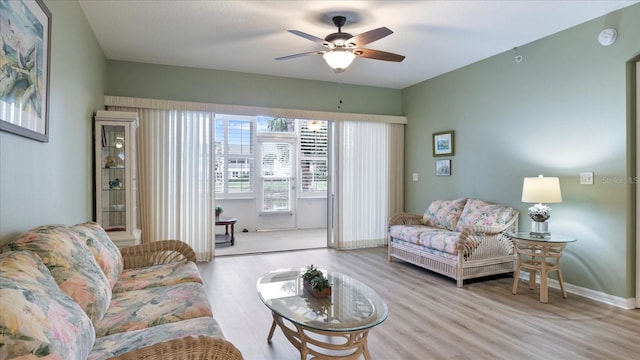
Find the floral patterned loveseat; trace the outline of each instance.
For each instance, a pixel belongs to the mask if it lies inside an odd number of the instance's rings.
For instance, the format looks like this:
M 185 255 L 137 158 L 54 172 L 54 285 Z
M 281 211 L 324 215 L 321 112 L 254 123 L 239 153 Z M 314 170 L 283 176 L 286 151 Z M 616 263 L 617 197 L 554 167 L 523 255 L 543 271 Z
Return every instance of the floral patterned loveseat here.
M 40 226 L 25 232 L 3 247 L 0 257 L 0 359 L 33 359 L 38 358 L 68 360 L 83 359 L 190 359 L 242 359 L 240 352 L 226 340 L 212 313 L 195 260 L 195 254 L 191 248 L 179 241 L 161 241 L 118 250 L 106 233 L 97 223 L 91 222 L 73 226 L 59 225 Z
M 463 198 L 454 200 L 436 200 L 431 203 L 423 215 L 398 213 L 389 218 L 388 231 L 388 250 L 389 262 L 396 258 L 425 268 L 456 279 L 458 288 L 463 286 L 463 280 L 497 274 L 513 272 L 515 257 L 513 243 L 502 234 L 506 232 L 517 232 L 519 212 L 511 207 L 488 203 L 481 200 Z

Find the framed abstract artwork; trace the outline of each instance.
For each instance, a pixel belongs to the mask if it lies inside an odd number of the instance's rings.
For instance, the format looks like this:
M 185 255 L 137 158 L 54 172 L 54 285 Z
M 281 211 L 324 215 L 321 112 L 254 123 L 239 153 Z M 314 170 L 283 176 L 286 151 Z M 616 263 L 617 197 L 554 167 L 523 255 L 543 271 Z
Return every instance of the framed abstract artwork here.
M 433 133 L 433 157 L 444 156 L 454 156 L 454 131 L 447 131 L 445 132 Z
M 43 142 L 48 142 L 49 134 L 49 96 L 51 29 L 51 13 L 42 0 L 0 0 L 0 36 L 3 42 L 0 58 L 0 130 L 1 130 Z

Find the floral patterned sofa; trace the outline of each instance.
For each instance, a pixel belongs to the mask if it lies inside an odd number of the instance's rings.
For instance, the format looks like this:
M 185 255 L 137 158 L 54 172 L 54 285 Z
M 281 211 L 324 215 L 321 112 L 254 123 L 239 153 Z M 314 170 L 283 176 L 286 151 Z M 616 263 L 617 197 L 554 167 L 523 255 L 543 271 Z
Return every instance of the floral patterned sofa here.
M 106 233 L 97 223 L 90 222 L 73 226 L 59 225 L 40 226 L 24 233 L 3 247 L 0 259 L 0 359 L 30 359 L 39 358 L 68 360 L 83 359 L 190 359 L 242 359 L 240 352 L 226 340 L 212 313 L 195 260 L 195 254 L 191 248 L 179 241 L 161 241 L 118 250 Z
M 519 212 L 511 207 L 488 203 L 481 200 L 464 198 L 453 200 L 436 200 L 431 203 L 423 215 L 400 213 L 394 215 L 389 219 L 388 230 L 388 250 L 389 262 L 396 258 L 456 279 L 458 287 L 462 287 L 465 279 L 474 278 L 503 273 L 513 272 L 515 256 L 513 245 L 507 237 L 502 234 L 506 232 L 517 232 Z

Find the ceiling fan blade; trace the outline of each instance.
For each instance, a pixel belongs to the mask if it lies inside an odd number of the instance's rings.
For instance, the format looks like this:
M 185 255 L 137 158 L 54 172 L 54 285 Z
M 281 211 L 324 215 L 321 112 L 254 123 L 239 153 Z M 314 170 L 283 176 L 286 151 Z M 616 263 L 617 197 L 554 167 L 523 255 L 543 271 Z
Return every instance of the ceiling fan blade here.
M 405 56 L 383 51 L 378 50 L 366 49 L 362 48 L 358 48 L 353 51 L 355 55 L 360 57 L 386 61 L 399 62 L 403 61 L 405 58 Z
M 302 32 L 303 31 L 293 30 L 286 30 L 289 32 L 295 35 L 297 35 L 304 38 L 320 44 L 321 45 L 326 46 L 326 42 L 325 40 L 310 34 Z
M 290 55 L 281 57 L 275 58 L 275 60 L 285 60 L 294 58 L 301 57 L 309 55 L 322 55 L 326 52 L 324 51 L 311 51 L 313 52 L 308 52 Z
M 355 36 L 349 39 L 347 43 L 351 44 L 355 44 L 355 46 L 362 46 L 378 40 L 387 36 L 394 32 L 385 27 L 381 27 Z

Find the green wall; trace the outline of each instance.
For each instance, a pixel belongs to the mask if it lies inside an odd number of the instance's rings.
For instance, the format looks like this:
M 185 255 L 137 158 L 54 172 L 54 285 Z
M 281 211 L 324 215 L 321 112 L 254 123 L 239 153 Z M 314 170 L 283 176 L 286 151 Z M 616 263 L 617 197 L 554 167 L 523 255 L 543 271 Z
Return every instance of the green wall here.
M 76 1 L 45 1 L 52 14 L 52 23 L 49 143 L 42 143 L 0 131 L 0 244 L 4 244 L 16 235 L 34 226 L 51 223 L 72 224 L 93 219 L 92 152 L 92 111 L 103 107 L 104 88 L 106 84 L 106 60 L 80 8 Z
M 578 237 L 578 242 L 568 246 L 563 259 L 563 275 L 567 283 L 625 298 L 634 297 L 635 245 L 631 175 L 634 158 L 635 135 L 627 135 L 636 119 L 628 115 L 628 84 L 631 78 L 627 63 L 640 54 L 640 4 L 517 48 L 524 61 L 516 63 L 513 50 L 402 90 L 403 112 L 409 118 L 406 130 L 405 177 L 405 206 L 408 211 L 421 214 L 433 199 L 472 197 L 513 206 L 520 211 L 520 229 L 527 232 L 530 227 L 527 209 L 530 205 L 520 202 L 523 177 L 541 174 L 560 177 L 564 203 L 551 204 L 550 232 Z M 455 129 L 455 154 L 452 158 L 452 177 L 434 176 L 435 160 L 431 154 L 431 133 Z M 618 28 L 619 40 L 609 48 L 599 45 L 595 38 L 606 25 Z M 579 172 L 595 172 L 595 185 L 579 185 Z M 419 173 L 419 181 L 412 181 L 412 173 Z
M 341 84 L 337 82 L 314 81 L 243 73 L 117 61 L 108 61 L 108 71 L 109 77 L 107 91 L 108 95 L 226 104 L 265 107 L 372 114 L 401 115 L 401 90 Z M 339 82 L 339 73 L 334 76 Z

